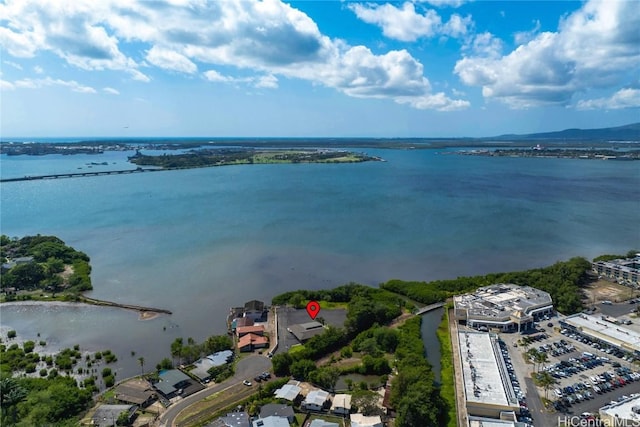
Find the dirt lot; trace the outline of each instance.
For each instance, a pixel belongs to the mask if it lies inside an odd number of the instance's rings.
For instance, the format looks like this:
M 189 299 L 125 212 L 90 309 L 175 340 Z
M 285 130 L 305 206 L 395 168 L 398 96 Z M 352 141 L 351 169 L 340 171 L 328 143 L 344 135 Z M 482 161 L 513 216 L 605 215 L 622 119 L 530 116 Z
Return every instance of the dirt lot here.
M 624 301 L 636 297 L 640 295 L 640 291 L 605 280 L 600 279 L 591 283 L 586 287 L 584 289 L 586 296 L 586 304 L 592 304 L 607 300 L 614 302 Z

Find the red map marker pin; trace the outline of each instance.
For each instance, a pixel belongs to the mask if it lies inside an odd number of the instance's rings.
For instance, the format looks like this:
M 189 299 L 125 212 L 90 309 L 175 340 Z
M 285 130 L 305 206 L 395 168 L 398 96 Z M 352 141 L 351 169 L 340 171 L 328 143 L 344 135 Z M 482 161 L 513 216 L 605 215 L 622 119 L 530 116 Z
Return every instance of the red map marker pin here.
M 318 302 L 314 301 L 311 301 L 307 304 L 306 309 L 307 313 L 308 313 L 311 318 L 311 319 L 315 320 L 316 316 L 319 314 L 320 310 L 320 306 Z

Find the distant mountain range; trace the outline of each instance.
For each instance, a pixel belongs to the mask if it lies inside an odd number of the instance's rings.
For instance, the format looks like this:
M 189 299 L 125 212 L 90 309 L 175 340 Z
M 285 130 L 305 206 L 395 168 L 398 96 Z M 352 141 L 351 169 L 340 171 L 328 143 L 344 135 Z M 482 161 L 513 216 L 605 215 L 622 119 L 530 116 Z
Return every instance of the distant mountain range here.
M 480 139 L 487 140 L 515 141 L 522 140 L 551 140 L 559 142 L 565 140 L 568 142 L 575 142 L 579 140 L 586 141 L 640 141 L 640 122 L 622 126 L 605 128 L 591 129 L 567 129 L 560 131 L 529 134 L 509 134 Z

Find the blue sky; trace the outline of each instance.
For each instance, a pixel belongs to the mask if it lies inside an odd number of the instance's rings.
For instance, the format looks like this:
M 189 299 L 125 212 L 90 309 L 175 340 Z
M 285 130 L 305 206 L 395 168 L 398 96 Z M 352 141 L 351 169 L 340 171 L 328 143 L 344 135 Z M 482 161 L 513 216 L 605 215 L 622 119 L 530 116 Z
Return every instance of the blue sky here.
M 410 0 L 401 2 L 315 1 L 87 0 L 6 0 L 0 4 L 0 136 L 213 136 L 302 136 L 445 137 L 478 136 L 614 126 L 640 121 L 640 4 L 637 0 L 569 1 L 520 1 Z

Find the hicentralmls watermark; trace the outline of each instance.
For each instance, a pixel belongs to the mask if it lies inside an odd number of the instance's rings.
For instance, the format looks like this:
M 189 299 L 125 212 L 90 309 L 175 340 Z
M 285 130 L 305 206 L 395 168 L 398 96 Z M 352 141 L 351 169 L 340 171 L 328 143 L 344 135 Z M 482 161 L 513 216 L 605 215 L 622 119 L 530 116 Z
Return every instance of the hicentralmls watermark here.
M 640 427 L 640 420 L 633 420 L 616 418 L 612 419 L 588 419 L 578 416 L 562 416 L 558 418 L 557 426 L 560 427 Z

